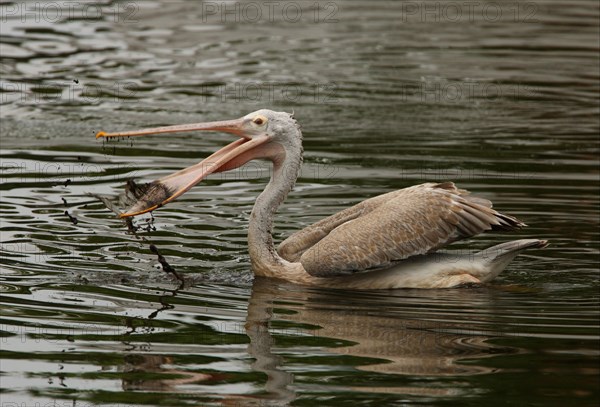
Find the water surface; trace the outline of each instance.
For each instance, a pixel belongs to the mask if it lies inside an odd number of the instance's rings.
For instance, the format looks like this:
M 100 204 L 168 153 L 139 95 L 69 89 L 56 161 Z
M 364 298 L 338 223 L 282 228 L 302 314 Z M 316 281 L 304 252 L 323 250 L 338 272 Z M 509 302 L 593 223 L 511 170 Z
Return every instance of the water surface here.
M 473 9 L 441 7 L 440 3 L 377 1 L 296 2 L 286 8 L 255 2 L 256 10 L 241 5 L 166 1 L 89 3 L 5 2 L 1 4 L 2 215 L 0 257 L 2 263 L 1 364 L 3 403 L 54 403 L 58 405 L 414 405 L 596 405 L 599 399 L 599 110 L 598 2 L 592 1 L 506 3 L 484 2 Z M 96 132 L 238 117 L 263 107 L 294 112 L 304 131 L 305 162 L 299 182 L 276 217 L 276 240 L 363 199 L 420 182 L 450 180 L 494 202 L 497 209 L 521 218 L 530 226 L 513 236 L 548 239 L 552 246 L 520 256 L 495 282 L 487 287 L 424 291 L 349 292 L 302 287 L 269 280 L 253 280 L 246 249 L 247 218 L 271 171 L 268 163 L 254 163 L 234 172 L 212 176 L 177 201 L 138 221 L 135 235 L 90 193 L 117 197 L 129 178 L 149 181 L 195 163 L 232 139 L 220 134 L 181 134 L 103 144 L 92 137 Z M 456 246 L 456 250 L 482 249 L 512 237 L 490 234 Z M 149 244 L 154 244 L 186 281 L 184 285 L 163 271 Z

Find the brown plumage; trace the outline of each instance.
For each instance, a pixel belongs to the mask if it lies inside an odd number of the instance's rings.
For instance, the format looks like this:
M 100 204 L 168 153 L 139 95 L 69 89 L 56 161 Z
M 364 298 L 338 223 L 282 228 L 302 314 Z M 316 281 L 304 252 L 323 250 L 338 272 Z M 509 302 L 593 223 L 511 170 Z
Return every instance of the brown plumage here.
M 470 237 L 489 230 L 513 230 L 525 225 L 516 218 L 498 213 L 493 209 L 490 201 L 469 195 L 469 191 L 458 189 L 452 182 L 438 183 L 427 183 L 395 191 L 369 199 L 322 220 L 294 234 L 281 243 L 278 249 L 280 256 L 291 262 L 300 262 L 309 274 L 321 277 L 385 267 L 412 256 L 430 253 L 454 241 Z

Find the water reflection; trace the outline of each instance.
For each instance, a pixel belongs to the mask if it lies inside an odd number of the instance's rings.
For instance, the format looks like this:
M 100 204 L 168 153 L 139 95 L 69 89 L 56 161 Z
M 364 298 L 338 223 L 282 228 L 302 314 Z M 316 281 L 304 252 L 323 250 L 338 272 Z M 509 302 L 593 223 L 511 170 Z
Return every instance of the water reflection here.
M 455 290 L 451 296 L 454 308 L 462 307 L 473 312 L 468 320 L 456 313 L 449 313 L 455 317 L 444 319 L 445 312 L 425 311 L 411 306 L 410 296 L 383 296 L 373 293 L 362 293 L 353 298 L 346 292 L 312 289 L 270 279 L 257 278 L 252 285 L 245 322 L 240 321 L 237 329 L 249 337 L 247 352 L 254 361 L 250 362 L 251 370 L 266 375 L 265 383 L 257 387 L 254 394 L 225 393 L 211 393 L 211 385 L 221 382 L 226 375 L 209 370 L 195 369 L 177 362 L 177 357 L 168 353 L 157 354 L 151 351 L 153 345 L 149 342 L 147 350 L 133 345 L 124 358 L 119 371 L 123 372 L 122 389 L 128 391 L 146 390 L 156 392 L 194 393 L 199 396 L 218 397 L 222 402 L 252 405 L 260 400 L 276 405 L 287 405 L 297 398 L 299 390 L 306 390 L 308 384 L 296 383 L 295 377 L 298 364 L 304 364 L 303 358 L 309 358 L 315 345 L 322 349 L 312 357 L 328 361 L 335 355 L 343 356 L 359 371 L 381 374 L 423 377 L 430 381 L 428 386 L 419 385 L 409 386 L 396 385 L 380 386 L 336 384 L 335 370 L 323 369 L 335 391 L 453 397 L 465 394 L 466 383 L 458 377 L 496 373 L 498 369 L 483 365 L 480 360 L 490 357 L 518 353 L 518 348 L 494 345 L 489 342 L 497 333 L 479 327 L 493 323 L 484 311 L 492 305 L 493 297 L 484 292 L 475 292 L 471 289 Z M 169 298 L 173 301 L 181 287 L 162 295 L 158 300 L 162 307 L 148 315 L 149 319 L 160 318 L 160 313 L 167 310 L 177 312 L 177 305 L 169 304 Z M 447 295 L 416 290 L 420 293 L 412 301 L 443 305 Z M 434 377 L 455 377 L 452 385 L 442 382 L 430 382 Z M 207 324 L 215 328 L 219 324 Z M 135 328 L 127 333 L 134 334 Z
M 497 382 L 517 374 L 528 374 L 531 362 L 548 353 L 552 358 L 533 365 L 545 372 L 554 372 L 575 353 L 594 357 L 589 342 L 597 339 L 589 324 L 596 314 L 591 303 L 569 304 L 559 302 L 542 310 L 544 299 L 525 287 L 469 288 L 452 290 L 398 290 L 386 292 L 354 292 L 310 288 L 270 279 L 256 279 L 251 288 L 200 284 L 178 288 L 175 279 L 170 287 L 70 285 L 54 291 L 51 284 L 41 284 L 30 292 L 14 293 L 14 301 L 20 297 L 20 307 L 10 306 L 3 311 L 2 335 L 3 369 L 11 373 L 6 383 L 10 386 L 19 371 L 35 371 L 28 383 L 46 380 L 31 396 L 67 399 L 77 389 L 79 400 L 101 400 L 115 397 L 117 388 L 124 393 L 117 398 L 125 400 L 140 392 L 149 393 L 139 401 L 156 402 L 181 398 L 201 402 L 216 401 L 237 405 L 273 404 L 285 406 L 309 393 L 335 392 L 341 395 L 361 394 L 453 399 L 490 392 Z M 584 396 L 590 378 L 599 373 L 589 359 L 576 369 Z M 527 387 L 532 384 L 510 381 L 509 386 Z M 571 306 L 580 310 L 581 316 L 573 320 Z M 45 314 L 37 310 L 40 303 L 48 304 Z M 569 337 L 559 333 L 569 326 L 572 333 Z M 37 353 L 32 355 L 29 350 L 34 343 Z M 518 358 L 504 368 L 510 358 Z M 14 382 L 15 390 L 24 385 Z
M 337 347 L 328 347 L 328 352 L 365 359 L 356 369 L 370 372 L 419 376 L 454 376 L 493 373 L 495 369 L 464 362 L 494 355 L 517 353 L 516 348 L 495 346 L 486 342 L 490 339 L 485 333 L 474 328 L 472 321 L 460 321 L 446 322 L 422 319 L 412 313 L 402 314 L 402 298 L 386 296 L 380 297 L 372 303 L 373 298 L 352 298 L 352 293 L 336 293 L 334 303 L 331 293 L 274 283 L 269 279 L 257 278 L 253 284 L 246 325 L 246 331 L 251 340 L 249 351 L 257 360 L 253 368 L 267 373 L 269 380 L 266 387 L 274 394 L 287 401 L 292 395 L 290 388 L 292 377 L 286 370 L 285 364 L 275 351 L 273 336 L 269 331 L 273 318 L 281 318 L 276 309 L 284 308 L 284 320 L 294 322 L 294 326 L 310 326 L 314 328 L 274 328 L 277 335 L 295 334 L 301 336 L 309 335 L 321 338 L 339 340 Z M 443 395 L 457 395 L 462 393 L 462 389 L 410 388 L 402 387 L 372 388 L 360 386 L 360 390 L 389 393 Z M 457 290 L 457 301 L 464 302 L 465 307 L 472 307 L 473 293 L 469 289 Z M 486 307 L 486 301 L 479 301 L 478 307 Z M 478 321 L 482 324 L 488 322 L 485 317 Z
M 142 391 L 147 390 L 159 392 L 179 392 L 183 390 L 179 387 L 187 384 L 198 383 L 211 379 L 211 375 L 207 374 L 198 373 L 188 370 L 182 370 L 164 367 L 173 363 L 173 358 L 168 356 L 145 354 L 132 354 L 124 356 L 122 371 L 125 377 L 122 383 L 123 390 L 128 391 Z

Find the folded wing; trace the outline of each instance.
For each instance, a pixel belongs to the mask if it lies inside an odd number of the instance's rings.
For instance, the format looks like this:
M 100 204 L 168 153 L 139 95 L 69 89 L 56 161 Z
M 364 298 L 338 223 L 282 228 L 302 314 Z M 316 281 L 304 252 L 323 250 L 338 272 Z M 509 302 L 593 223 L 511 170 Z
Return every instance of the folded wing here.
M 301 263 L 306 271 L 315 276 L 325 277 L 384 267 L 394 262 L 413 256 L 432 252 L 454 241 L 470 237 L 489 230 L 513 230 L 525 225 L 513 217 L 496 212 L 488 200 L 470 196 L 468 191 L 459 189 L 451 182 L 441 183 L 427 183 L 392 192 L 369 199 L 318 222 L 292 235 L 279 246 L 278 253 L 287 260 Z

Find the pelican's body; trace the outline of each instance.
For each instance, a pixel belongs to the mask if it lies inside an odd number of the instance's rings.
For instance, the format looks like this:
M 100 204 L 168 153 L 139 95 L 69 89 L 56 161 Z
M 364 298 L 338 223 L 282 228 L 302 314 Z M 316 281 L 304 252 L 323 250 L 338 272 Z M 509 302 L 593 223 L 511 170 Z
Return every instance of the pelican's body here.
M 302 136 L 299 126 L 290 114 L 262 109 L 237 120 L 168 127 L 138 131 L 108 134 L 99 132 L 98 137 L 125 137 L 157 133 L 199 130 L 220 130 L 242 137 L 196 165 L 151 183 L 137 198 L 137 202 L 122 217 L 133 216 L 153 210 L 175 199 L 211 173 L 230 170 L 256 158 L 269 159 L 273 164 L 273 174 L 267 186 L 257 199 L 250 217 L 248 232 L 249 253 L 255 275 L 284 279 L 297 283 L 339 288 L 366 289 L 415 288 L 446 288 L 468 283 L 485 283 L 495 278 L 519 252 L 528 248 L 546 246 L 546 241 L 531 239 L 508 242 L 472 255 L 456 255 L 436 253 L 438 249 L 457 240 L 470 237 L 489 230 L 512 230 L 525 226 L 518 219 L 496 212 L 489 201 L 471 196 L 467 191 L 457 189 L 452 182 L 422 184 L 374 197 L 316 223 L 290 236 L 276 250 L 272 238 L 272 220 L 276 211 L 294 185 L 302 164 Z

